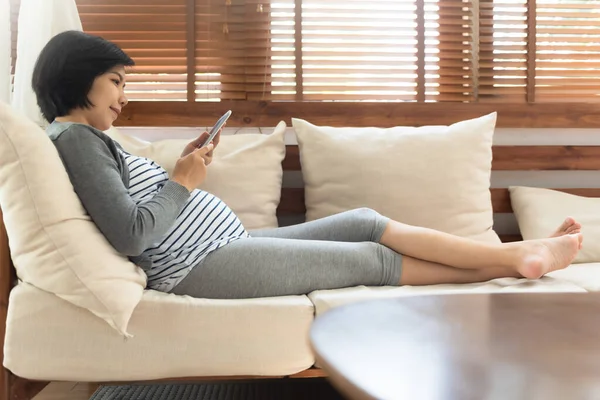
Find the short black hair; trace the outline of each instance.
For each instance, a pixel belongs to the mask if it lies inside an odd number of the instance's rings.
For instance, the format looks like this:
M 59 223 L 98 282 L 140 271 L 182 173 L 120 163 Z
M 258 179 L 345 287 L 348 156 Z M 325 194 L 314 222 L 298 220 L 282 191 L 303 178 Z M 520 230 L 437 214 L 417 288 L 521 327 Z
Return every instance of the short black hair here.
M 88 98 L 88 94 L 96 77 L 105 73 L 117 66 L 131 66 L 136 63 L 117 45 L 100 37 L 77 31 L 65 31 L 53 37 L 42 50 L 36 62 L 32 77 L 32 86 L 37 98 L 37 102 L 45 119 L 50 123 L 57 117 L 66 115 L 75 108 L 86 108 L 93 106 Z

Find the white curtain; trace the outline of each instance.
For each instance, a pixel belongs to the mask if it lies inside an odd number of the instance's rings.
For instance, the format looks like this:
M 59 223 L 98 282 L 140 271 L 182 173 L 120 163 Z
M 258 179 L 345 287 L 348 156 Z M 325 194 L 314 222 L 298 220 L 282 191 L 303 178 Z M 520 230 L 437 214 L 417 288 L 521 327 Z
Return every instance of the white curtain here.
M 83 30 L 76 5 L 75 0 L 22 0 L 19 13 L 17 47 L 17 59 L 15 73 L 14 91 L 11 105 L 44 128 L 47 124 L 41 115 L 31 84 L 33 70 L 39 54 L 48 41 L 57 34 L 69 30 Z
M 11 42 L 10 19 L 10 7 L 9 0 L 0 0 L 0 101 L 7 103 L 10 103 L 10 99 L 11 59 Z

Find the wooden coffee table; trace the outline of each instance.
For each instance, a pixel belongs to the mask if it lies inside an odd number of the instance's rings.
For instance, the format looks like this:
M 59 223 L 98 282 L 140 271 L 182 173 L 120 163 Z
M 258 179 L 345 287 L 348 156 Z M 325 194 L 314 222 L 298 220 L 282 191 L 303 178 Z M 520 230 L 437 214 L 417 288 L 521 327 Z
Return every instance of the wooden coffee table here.
M 600 293 L 512 294 L 476 294 L 423 296 L 371 301 L 336 308 L 316 318 L 309 335 L 318 365 L 327 371 L 333 385 L 350 399 L 468 400 L 473 399 L 534 399 L 553 400 L 600 399 Z

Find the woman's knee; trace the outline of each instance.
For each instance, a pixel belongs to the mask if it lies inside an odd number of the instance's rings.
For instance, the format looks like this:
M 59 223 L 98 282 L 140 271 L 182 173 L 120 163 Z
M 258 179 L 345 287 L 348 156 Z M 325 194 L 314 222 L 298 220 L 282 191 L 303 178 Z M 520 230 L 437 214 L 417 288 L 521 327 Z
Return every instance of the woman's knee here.
M 356 208 L 349 211 L 348 211 L 352 216 L 358 220 L 367 221 L 371 222 L 376 220 L 382 216 L 378 212 L 373 209 L 366 207 L 359 207 L 361 208 Z
M 389 220 L 390 219 L 383 216 L 378 212 L 368 207 L 360 207 L 362 208 L 357 208 L 350 211 L 353 219 L 358 225 L 360 227 L 369 229 L 370 241 L 378 243 L 381 238 Z

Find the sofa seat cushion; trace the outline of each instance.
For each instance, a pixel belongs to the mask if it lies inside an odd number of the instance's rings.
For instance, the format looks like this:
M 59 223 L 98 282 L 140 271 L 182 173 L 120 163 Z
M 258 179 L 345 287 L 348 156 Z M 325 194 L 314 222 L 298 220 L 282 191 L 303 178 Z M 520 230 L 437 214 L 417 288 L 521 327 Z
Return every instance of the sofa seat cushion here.
M 90 313 L 59 298 L 22 282 L 11 291 L 3 364 L 17 375 L 28 379 L 82 381 L 110 381 L 143 380 L 177 377 L 239 375 L 257 375 L 278 376 L 296 373 L 312 366 L 314 359 L 308 346 L 307 336 L 314 314 L 314 307 L 306 296 L 291 296 L 272 298 L 237 300 L 216 300 L 198 299 L 146 290 L 131 319 L 128 330 L 134 337 L 126 339 Z
M 309 296 L 314 305 L 317 316 L 331 309 L 336 307 L 361 301 L 386 298 L 393 298 L 406 296 L 448 294 L 489 293 L 566 292 L 585 292 L 586 290 L 577 284 L 566 280 L 547 276 L 538 280 L 531 280 L 511 278 L 500 278 L 485 282 L 469 284 L 446 284 L 422 286 L 382 287 L 367 287 L 363 286 L 333 290 L 312 292 Z
M 579 264 L 574 264 L 565 269 L 550 273 L 548 276 L 575 284 L 590 292 L 600 291 L 600 263 L 581 263 Z

